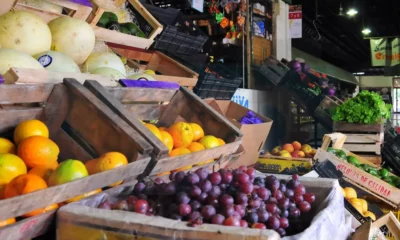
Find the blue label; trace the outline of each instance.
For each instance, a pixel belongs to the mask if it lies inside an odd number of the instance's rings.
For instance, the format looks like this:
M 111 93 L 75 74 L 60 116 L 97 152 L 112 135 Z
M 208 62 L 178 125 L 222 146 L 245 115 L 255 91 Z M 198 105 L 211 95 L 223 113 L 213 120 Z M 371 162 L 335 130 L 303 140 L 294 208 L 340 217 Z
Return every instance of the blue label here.
M 39 58 L 38 60 L 41 65 L 46 68 L 47 67 L 50 65 L 51 65 L 52 61 L 52 57 L 49 55 L 44 55 L 40 57 Z
M 250 108 L 249 107 L 248 99 L 244 96 L 242 96 L 234 95 L 231 100 L 232 101 L 246 108 Z

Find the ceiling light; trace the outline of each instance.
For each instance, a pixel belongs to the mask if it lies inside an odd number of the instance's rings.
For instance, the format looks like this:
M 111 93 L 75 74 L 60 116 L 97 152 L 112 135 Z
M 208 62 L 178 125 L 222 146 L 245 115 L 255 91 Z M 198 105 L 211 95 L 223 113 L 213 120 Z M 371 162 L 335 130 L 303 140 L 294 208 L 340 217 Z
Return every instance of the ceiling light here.
M 351 16 L 352 17 L 356 15 L 357 13 L 358 15 L 358 11 L 356 9 L 352 8 L 347 11 L 347 15 Z
M 366 28 L 362 30 L 362 33 L 365 35 L 367 35 L 371 33 L 371 30 L 368 28 Z

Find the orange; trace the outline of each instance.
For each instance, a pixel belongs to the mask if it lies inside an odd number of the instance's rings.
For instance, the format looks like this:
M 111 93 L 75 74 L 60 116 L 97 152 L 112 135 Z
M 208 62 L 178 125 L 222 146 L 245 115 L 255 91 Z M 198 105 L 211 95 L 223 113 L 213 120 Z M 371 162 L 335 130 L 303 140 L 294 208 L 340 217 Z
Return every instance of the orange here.
M 28 120 L 20 123 L 19 123 L 14 131 L 14 141 L 17 145 L 18 144 L 23 140 L 29 137 L 34 136 L 42 136 L 48 138 L 49 136 L 49 131 L 46 125 L 42 122 L 38 120 Z
M 168 130 L 174 141 L 174 147 L 177 148 L 184 148 L 188 146 L 193 140 L 194 135 L 191 127 L 188 123 L 182 122 L 178 122 L 174 124 L 168 129 Z
M 193 141 L 197 142 L 199 140 L 203 137 L 204 137 L 204 132 L 203 128 L 199 125 L 195 123 L 190 123 L 189 125 L 191 126 L 193 133 Z
M 45 181 L 40 177 L 36 175 L 32 174 L 24 174 L 15 178 L 8 184 L 7 185 L 4 191 L 4 197 L 7 198 L 11 198 L 17 196 L 48 188 L 47 187 L 47 185 Z
M 168 131 L 168 128 L 164 127 L 159 127 L 159 131 Z
M 197 166 L 200 166 L 205 165 L 211 163 L 215 161 L 214 159 L 212 159 L 202 162 L 199 163 L 195 165 Z
M 7 184 L 11 181 L 16 177 L 27 173 L 27 169 L 22 159 L 17 156 L 13 154 L 7 153 L 2 153 L 4 154 L 0 154 L 0 194 L 1 192 L 2 193 Z M 0 199 L 2 198 L 1 193 L 0 195 Z
M 189 149 L 185 148 L 177 148 L 173 149 L 169 155 L 170 157 L 179 156 L 187 154 L 190 154 L 191 153 Z
M 44 208 L 34 210 L 34 211 L 24 214 L 23 217 L 27 217 L 25 218 L 31 217 L 45 213 L 56 209 L 59 207 L 57 203 L 53 204 Z
M 16 222 L 16 219 L 15 218 L 11 218 L 9 219 L 5 219 L 7 220 L 0 221 L 0 228 L 3 227 L 8 226 L 6 225 L 10 225 Z
M 174 170 L 171 172 L 178 172 L 188 170 L 192 168 L 194 166 L 190 165 L 188 166 L 182 167 Z
M 90 159 L 92 160 L 88 160 L 85 164 L 85 166 L 89 174 L 90 175 L 98 173 L 98 171 L 96 167 L 97 167 L 97 163 L 98 159 Z
M 196 152 L 200 151 L 205 150 L 205 147 L 201 144 L 197 142 L 193 142 L 186 148 L 188 149 L 192 152 Z
M 13 143 L 9 140 L 4 138 L 0 138 L 0 154 L 3 153 L 10 153 L 15 154 L 16 148 L 14 144 L 15 143 Z
M 48 179 L 48 184 L 49 186 L 53 186 L 62 184 L 70 182 L 74 180 L 86 177 L 89 175 L 87 170 L 85 166 L 82 162 L 78 160 L 68 159 L 59 164 L 59 165 L 51 174 Z
M 55 169 L 45 166 L 37 166 L 29 170 L 28 174 L 32 174 L 36 175 L 40 177 L 47 182 L 49 177 L 51 174 Z
M 22 140 L 18 147 L 18 156 L 24 161 L 28 168 L 32 168 L 38 166 L 51 166 L 57 161 L 60 151 L 58 147 L 52 140 L 42 136 L 33 136 Z
M 128 161 L 126 157 L 122 153 L 116 152 L 109 152 L 104 154 L 99 157 L 96 165 L 96 169 L 100 172 L 101 172 L 113 169 L 117 167 L 123 166 L 128 164 Z M 124 181 L 120 181 L 110 185 L 110 187 L 114 187 L 121 184 Z
M 209 135 L 206 136 L 201 139 L 200 139 L 199 143 L 200 143 L 207 149 L 214 148 L 220 146 L 220 141 L 216 137 Z
M 345 187 L 344 189 L 345 193 L 345 198 L 348 200 L 352 199 L 356 199 L 357 197 L 357 193 L 353 188 L 349 187 Z
M 97 194 L 103 191 L 101 190 L 103 189 L 97 189 L 92 191 L 78 196 L 67 200 L 64 202 L 68 203 L 75 202 L 87 197 Z
M 220 138 L 217 138 L 219 142 L 220 147 L 221 146 L 226 144 L 224 140 Z
M 160 131 L 155 125 L 148 123 L 143 124 L 146 126 L 144 127 L 147 127 L 150 131 L 151 132 L 159 139 L 161 140 L 162 139 Z
M 166 145 L 169 150 L 169 152 L 171 152 L 173 148 L 173 141 L 172 137 L 168 132 L 164 131 L 160 131 L 161 137 L 162 142 Z

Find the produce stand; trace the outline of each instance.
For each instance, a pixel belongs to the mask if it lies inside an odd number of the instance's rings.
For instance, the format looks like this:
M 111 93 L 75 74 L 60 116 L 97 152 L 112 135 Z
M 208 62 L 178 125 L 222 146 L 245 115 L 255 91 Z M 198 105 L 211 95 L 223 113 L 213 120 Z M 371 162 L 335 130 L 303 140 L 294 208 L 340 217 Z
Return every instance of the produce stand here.
M 196 85 L 199 75 L 195 72 L 162 53 L 158 51 L 150 51 L 132 47 L 109 43 L 108 45 L 112 51 L 119 55 L 128 58 L 128 66 L 138 70 L 143 70 L 150 69 L 160 74 L 152 75 L 155 80 L 169 82 L 175 82 L 182 86 L 185 86 L 191 89 Z
M 44 21 L 49 22 L 54 19 L 64 15 L 65 14 L 56 13 L 51 11 L 45 10 L 32 6 L 25 4 L 20 0 L 2 0 L 0 4 L 0 15 L 1 15 L 11 10 L 11 9 L 28 11 L 33 13 L 41 17 Z M 86 21 L 92 10 L 90 1 L 81 1 L 86 4 L 81 4 L 66 0 L 48 0 L 48 1 L 57 5 L 63 8 L 63 10 L 67 13 L 66 15 L 71 17 L 80 19 Z
M 115 113 L 123 119 L 134 129 L 140 133 L 144 138 L 150 142 L 154 149 L 153 155 L 153 167 L 149 168 L 150 176 L 155 175 L 188 166 L 196 164 L 223 156 L 230 157 L 240 147 L 242 134 L 239 129 L 226 119 L 219 113 L 190 91 L 183 87 L 178 90 L 174 89 L 140 88 L 105 88 L 95 81 L 86 81 L 84 85 L 111 109 Z M 172 157 L 168 157 L 168 148 L 144 126 L 140 120 L 157 120 L 157 126 L 169 126 L 178 121 L 184 121 L 196 123 L 203 127 L 206 133 L 223 139 L 226 143 L 225 145 L 180 156 Z
M 143 173 L 150 161 L 149 155 L 154 149 L 149 143 L 117 116 L 92 94 L 75 80 L 67 79 L 61 84 L 7 85 L 0 85 L 0 130 L 1 136 L 12 136 L 14 127 L 23 120 L 38 119 L 42 121 L 49 127 L 50 137 L 60 148 L 59 162 L 70 158 L 78 159 L 84 162 L 97 157 L 105 152 L 118 151 L 124 154 L 130 163 L 124 166 L 96 174 L 64 184 L 55 186 L 12 198 L 0 200 L 0 220 L 20 216 L 28 212 L 54 204 L 109 185 L 118 181 L 134 177 Z M 35 237 L 46 232 L 54 216 L 55 211 L 41 215 L 37 215 L 0 229 L 0 238 L 5 240 L 12 239 L 27 239 Z
M 316 154 L 315 159 L 316 160 L 321 162 L 322 161 L 328 160 L 334 164 L 339 171 L 343 172 L 344 178 L 351 183 L 359 187 L 377 198 L 394 207 L 397 208 L 400 206 L 400 189 L 393 186 L 386 182 L 343 160 L 331 153 L 327 152 L 328 147 L 331 141 L 334 141 L 333 148 L 336 149 L 341 149 L 345 141 L 346 136 L 340 133 L 334 133 L 336 134 L 326 135 L 325 134 L 323 144 Z M 349 156 L 356 158 L 359 163 L 367 165 L 376 168 L 378 167 L 367 160 L 343 149 L 347 154 Z M 393 174 L 389 173 L 389 176 L 393 176 Z

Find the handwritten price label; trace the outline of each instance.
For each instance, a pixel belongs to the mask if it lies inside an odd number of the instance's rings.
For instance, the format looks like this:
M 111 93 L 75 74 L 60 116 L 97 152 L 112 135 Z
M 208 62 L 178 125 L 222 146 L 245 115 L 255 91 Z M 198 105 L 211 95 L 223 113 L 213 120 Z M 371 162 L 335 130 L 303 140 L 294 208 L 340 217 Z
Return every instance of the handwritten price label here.
M 356 171 L 353 169 L 343 164 L 337 164 L 337 169 L 342 172 L 345 176 L 361 184 L 370 190 L 374 191 L 374 192 L 386 197 L 390 197 L 392 191 L 385 186 L 375 180 L 371 175 L 371 177 L 367 176 L 369 174 L 361 174 Z

